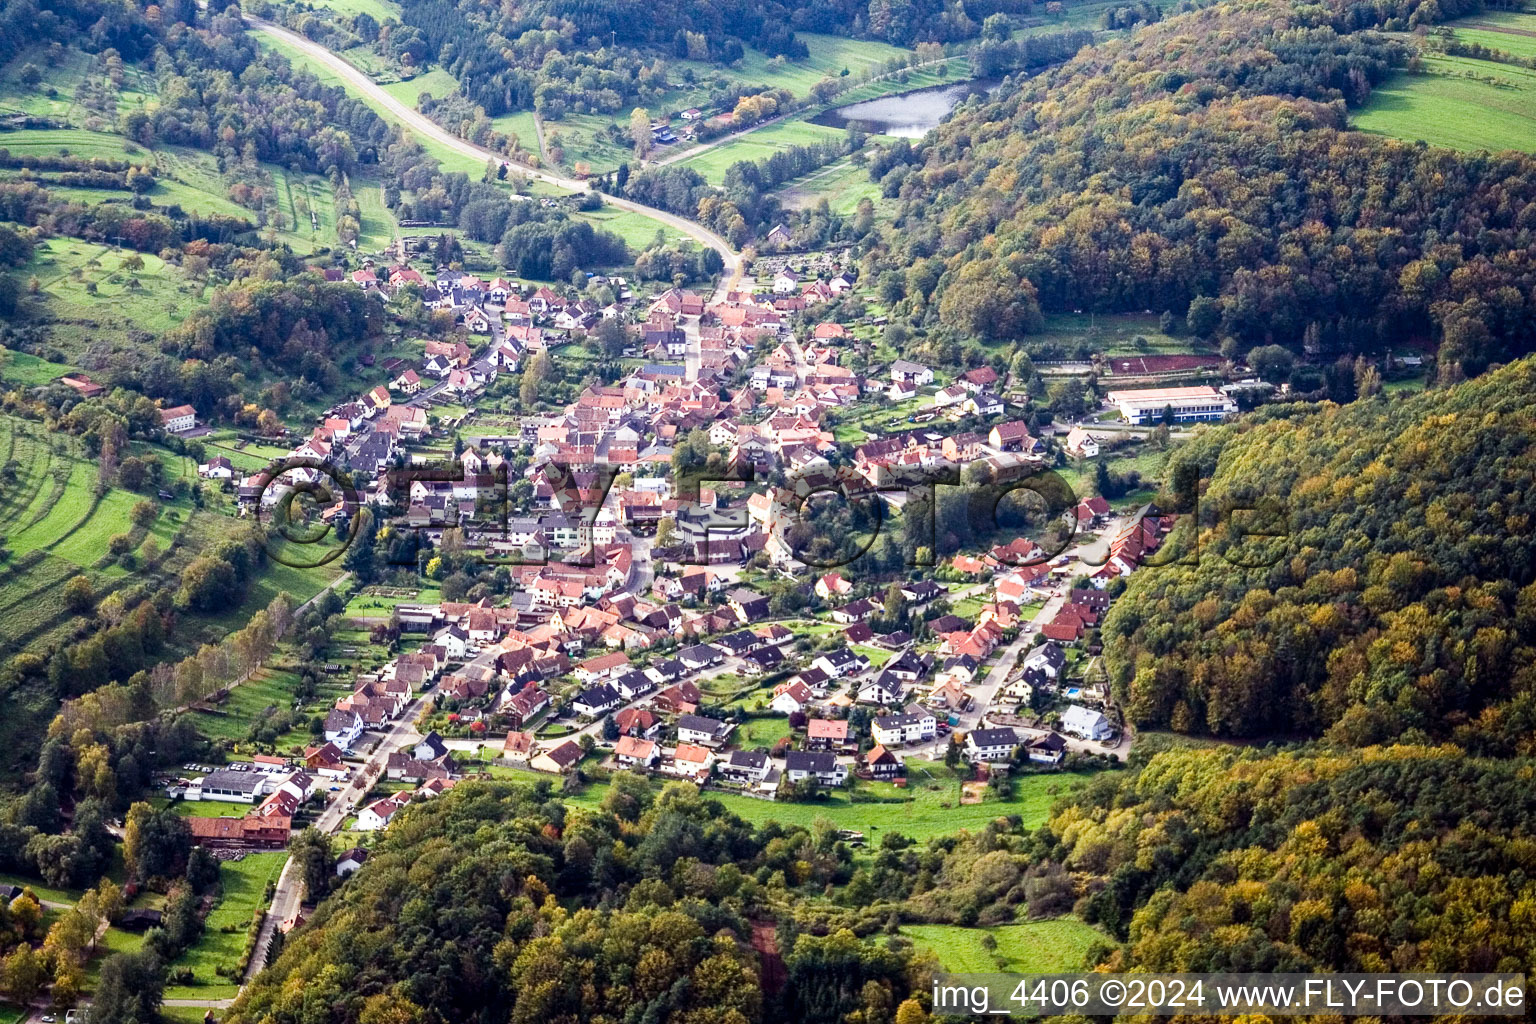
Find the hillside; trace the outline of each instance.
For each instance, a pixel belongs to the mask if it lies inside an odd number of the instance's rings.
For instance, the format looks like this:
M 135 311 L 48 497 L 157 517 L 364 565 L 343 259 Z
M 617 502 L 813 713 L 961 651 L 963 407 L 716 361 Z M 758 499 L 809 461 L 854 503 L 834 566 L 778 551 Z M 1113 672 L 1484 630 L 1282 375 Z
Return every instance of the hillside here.
M 1228 356 L 1274 342 L 1318 360 L 1381 350 L 1395 339 L 1436 344 L 1452 378 L 1531 350 L 1536 340 L 1527 306 L 1536 275 L 1531 228 L 1536 222 L 1536 159 L 1514 152 L 1470 154 L 1407 144 L 1350 130 L 1350 112 L 1414 58 L 1407 40 L 1373 28 L 1402 29 L 1402 15 L 1262 1 L 1221 3 L 1171 15 L 1126 37 L 1085 49 L 1058 69 L 1007 83 L 992 102 L 969 104 L 907 154 L 873 165 L 887 195 L 900 195 L 901 210 L 874 266 L 891 277 L 891 296 L 937 336 L 1001 338 L 994 291 L 1022 292 L 1047 312 L 1168 310 L 1188 317 L 1191 333 L 1221 343 Z M 1416 22 L 1459 13 L 1444 5 L 1401 5 Z
M 1487 751 L 1531 753 L 1532 644 L 1536 639 L 1535 545 L 1528 527 L 1536 513 L 1533 447 L 1536 443 L 1536 360 L 1527 359 L 1458 386 L 1400 401 L 1381 396 L 1342 407 L 1279 406 L 1264 410 L 1247 423 L 1211 430 L 1172 454 L 1168 477 L 1197 470 L 1202 480 L 1200 564 L 1137 572 L 1105 622 L 1104 637 L 1110 674 L 1136 722 L 1233 737 L 1323 731 L 1350 743 L 1375 743 L 1401 736 L 1452 738 Z M 1242 539 L 1244 515 L 1219 516 L 1222 508 L 1260 505 L 1279 501 L 1288 535 L 1279 540 Z
M 771 1018 L 751 942 L 753 923 L 783 904 L 786 872 L 818 885 L 832 877 L 845 854 L 805 830 L 756 831 L 685 785 L 671 787 L 646 808 L 609 800 L 602 811 L 569 810 L 554 800 L 548 784 L 473 783 L 413 810 L 378 843 L 359 874 L 323 903 L 307 926 L 290 937 L 275 964 L 241 995 L 224 1019 L 228 1024 L 306 1022 L 322 1000 L 328 1019 L 569 1021 L 672 1020 L 724 1024 Z M 847 931 L 824 941 L 808 935 L 786 957 L 795 992 L 786 1008 L 795 1020 L 831 1022 L 873 1000 L 892 1008 L 910 992 L 909 953 L 861 944 Z M 316 866 L 321 880 L 331 875 L 329 856 Z M 501 1008 L 495 1017 L 479 1017 L 487 1007 Z
M 1278 753 L 1223 748 L 1169 751 L 1152 758 L 1139 773 L 1103 777 L 1052 818 L 1041 849 L 1049 861 L 1088 875 L 1079 912 L 1129 941 L 1106 961 L 1112 968 L 1154 971 L 1530 971 L 1532 886 L 1530 763 L 1470 759 L 1456 750 L 1402 746 L 1346 752 L 1311 749 Z

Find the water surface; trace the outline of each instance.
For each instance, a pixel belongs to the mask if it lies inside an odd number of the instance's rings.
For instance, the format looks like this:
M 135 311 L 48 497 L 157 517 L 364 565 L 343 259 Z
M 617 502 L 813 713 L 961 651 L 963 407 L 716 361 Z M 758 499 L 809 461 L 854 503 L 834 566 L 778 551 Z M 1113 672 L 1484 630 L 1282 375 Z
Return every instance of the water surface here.
M 971 96 L 989 95 L 999 87 L 1000 79 L 976 79 L 946 85 L 930 87 L 869 100 L 827 110 L 811 119 L 812 124 L 842 128 L 853 122 L 866 132 L 910 139 L 919 139 L 937 125 L 957 106 Z

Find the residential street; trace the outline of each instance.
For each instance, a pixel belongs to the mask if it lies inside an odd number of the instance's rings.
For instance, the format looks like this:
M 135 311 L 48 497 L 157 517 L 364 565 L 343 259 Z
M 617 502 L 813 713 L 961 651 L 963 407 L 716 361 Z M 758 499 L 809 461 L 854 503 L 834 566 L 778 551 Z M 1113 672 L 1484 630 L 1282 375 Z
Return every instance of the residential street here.
M 422 694 L 407 706 L 347 785 L 337 794 L 316 820 L 315 827 L 328 834 L 335 834 L 374 782 L 381 777 L 387 757 L 406 743 L 420 738 L 413 724 L 416 716 L 430 696 Z M 302 884 L 291 856 L 285 864 L 276 885 L 272 902 L 262 926 L 242 983 L 247 985 L 265 965 L 266 955 L 276 928 L 296 912 L 302 897 Z

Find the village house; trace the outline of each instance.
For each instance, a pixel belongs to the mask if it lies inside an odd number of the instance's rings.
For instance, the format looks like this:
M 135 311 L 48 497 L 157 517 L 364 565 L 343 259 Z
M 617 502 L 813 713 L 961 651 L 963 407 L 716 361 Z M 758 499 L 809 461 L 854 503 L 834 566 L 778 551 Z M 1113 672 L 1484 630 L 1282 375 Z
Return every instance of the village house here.
M 719 765 L 720 775 L 727 780 L 743 785 L 754 785 L 763 781 L 768 775 L 773 766 L 767 754 L 761 751 L 748 751 L 738 750 L 732 751 L 728 759 Z
M 930 741 L 937 736 L 937 721 L 934 715 L 914 703 L 900 713 L 883 715 L 871 720 L 871 735 L 879 743 L 888 747 L 909 743 Z
M 900 757 L 882 744 L 876 743 L 864 756 L 864 767 L 876 781 L 887 781 L 904 774 L 904 764 Z
M 829 787 L 841 785 L 847 777 L 847 765 L 837 761 L 834 753 L 823 751 L 791 751 L 786 754 L 785 778 L 792 784 L 807 779 L 813 779 L 819 785 Z
M 1029 762 L 1054 765 L 1062 763 L 1067 747 L 1066 741 L 1058 734 L 1053 732 L 1030 740 L 1024 746 Z
M 529 765 L 532 769 L 554 774 L 567 774 L 583 759 L 584 752 L 580 744 L 574 740 L 568 739 L 550 748 L 543 750 L 529 760 Z
M 615 746 L 615 759 L 620 766 L 634 768 L 652 768 L 661 757 L 658 744 L 652 740 L 625 735 L 619 738 Z
M 731 726 L 713 719 L 692 714 L 682 714 L 677 721 L 678 742 L 685 744 L 694 744 L 706 746 L 717 746 L 723 742 L 732 730 Z
M 845 747 L 849 741 L 850 727 L 848 720 L 838 719 L 812 719 L 807 722 L 806 749 L 839 751 Z
M 1102 742 L 1113 736 L 1114 729 L 1105 716 L 1099 711 L 1078 705 L 1069 705 L 1062 715 L 1059 728 L 1062 733 L 1082 739 Z
M 1004 727 L 972 730 L 967 736 L 964 747 L 965 758 L 973 763 L 980 762 L 1002 762 L 1010 760 L 1014 749 L 1018 743 L 1018 738 L 1013 729 Z

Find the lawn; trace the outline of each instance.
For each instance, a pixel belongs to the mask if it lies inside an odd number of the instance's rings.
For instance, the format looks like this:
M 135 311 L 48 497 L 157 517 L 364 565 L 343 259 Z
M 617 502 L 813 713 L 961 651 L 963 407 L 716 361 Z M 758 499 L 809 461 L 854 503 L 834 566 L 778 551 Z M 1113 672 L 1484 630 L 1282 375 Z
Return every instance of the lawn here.
M 109 957 L 116 954 L 137 952 L 145 945 L 146 933 L 125 931 L 114 926 L 107 929 L 98 943 L 94 954 L 86 966 L 84 992 L 95 992 L 102 963 Z
M 163 796 L 151 798 L 149 802 L 156 807 L 170 807 L 175 814 L 184 817 L 243 817 L 252 811 L 254 805 L 234 802 L 214 801 L 171 800 Z
M 880 832 L 896 831 L 919 842 L 965 829 L 978 829 L 1000 816 L 1019 814 L 1027 827 L 1045 823 L 1050 807 L 1069 790 L 1085 783 L 1088 774 L 1022 776 L 1015 780 L 1013 796 L 1006 800 L 989 799 L 977 804 L 958 804 L 958 783 L 942 764 L 909 759 L 910 788 L 904 791 L 885 783 L 860 783 L 856 792 L 864 797 L 891 801 L 878 803 L 850 802 L 848 790 L 839 790 L 824 799 L 808 803 L 769 802 L 731 794 L 712 792 L 707 795 L 754 825 L 772 821 L 808 827 L 820 816 L 836 821 L 840 827 L 865 832 L 869 840 L 878 841 Z M 576 806 L 597 806 L 608 787 L 599 783 L 566 800 Z
M 169 965 L 172 971 L 184 967 L 192 968 L 194 981 L 191 985 L 166 987 L 164 995 L 168 999 L 230 999 L 238 992 L 239 976 L 221 977 L 216 970 L 222 966 L 228 974 L 237 968 L 245 946 L 247 929 L 257 909 L 264 905 L 267 884 L 276 880 L 288 855 L 283 852 L 247 854 L 242 860 L 221 862 L 220 872 L 222 892 L 218 902 L 207 918 L 204 932 L 196 944 Z
M 1102 933 L 1073 917 L 980 928 L 971 928 L 949 925 L 906 925 L 899 930 L 920 949 L 933 952 L 945 970 L 958 973 L 1062 973 L 1082 969 L 1087 952 L 1095 943 L 1107 941 Z M 994 950 L 988 950 L 981 940 L 990 934 L 997 944 Z
M 1376 88 L 1367 104 L 1353 116 L 1354 127 L 1363 131 L 1467 151 L 1536 151 L 1536 71 L 1503 64 L 1460 58 L 1428 56 L 1424 59 L 1425 74 L 1398 74 Z
M 9 873 L 0 873 L 0 884 L 15 885 L 25 888 L 31 888 L 35 896 L 40 900 L 57 903 L 73 905 L 83 893 L 78 890 L 64 890 L 46 886 L 36 879 Z

